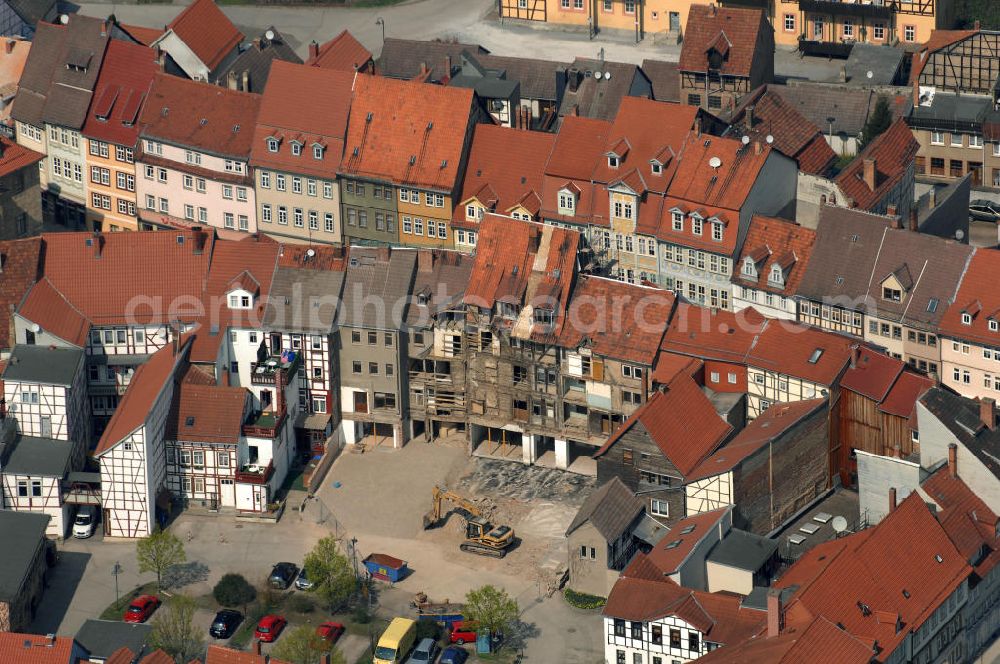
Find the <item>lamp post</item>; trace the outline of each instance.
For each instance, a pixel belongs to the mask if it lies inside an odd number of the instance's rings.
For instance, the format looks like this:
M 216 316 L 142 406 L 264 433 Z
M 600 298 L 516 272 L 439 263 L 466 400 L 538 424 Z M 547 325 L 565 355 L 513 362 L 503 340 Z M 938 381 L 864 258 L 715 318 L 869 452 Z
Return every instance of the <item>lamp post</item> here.
M 115 582 L 116 601 L 116 605 L 120 602 L 119 585 L 118 578 L 123 570 L 119 562 L 116 561 L 112 569 L 112 574 L 114 578 Z
M 384 45 L 385 35 L 385 23 L 383 17 L 377 17 L 376 22 L 375 20 L 375 25 L 381 27 L 381 32 L 383 45 Z

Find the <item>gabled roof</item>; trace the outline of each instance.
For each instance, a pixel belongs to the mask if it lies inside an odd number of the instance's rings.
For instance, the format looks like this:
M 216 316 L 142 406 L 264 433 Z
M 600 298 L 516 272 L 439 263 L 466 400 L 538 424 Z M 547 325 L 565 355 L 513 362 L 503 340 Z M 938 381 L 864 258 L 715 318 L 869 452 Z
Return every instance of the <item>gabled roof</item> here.
M 719 447 L 732 430 L 732 426 L 720 417 L 707 397 L 695 381 L 689 375 L 679 374 L 666 388 L 653 394 L 648 401 L 635 411 L 593 456 L 600 457 L 636 425 L 641 425 L 663 454 L 686 479 L 698 464 Z
M 862 151 L 834 180 L 842 192 L 849 198 L 851 206 L 867 210 L 874 208 L 883 198 L 905 175 L 920 147 L 904 119 L 899 118 L 884 132 L 871 141 Z M 875 179 L 873 188 L 864 180 L 865 160 L 875 160 Z
M 110 41 L 96 84 L 92 103 L 83 126 L 83 134 L 87 137 L 130 147 L 135 145 L 140 130 L 139 116 L 154 77 L 160 71 L 154 51 L 147 47 L 115 39 Z
M 14 632 L 0 632 L 0 661 L 28 664 L 76 664 L 76 658 L 85 655 L 75 645 L 73 638 L 63 636 L 50 638 L 47 636 Z M 41 515 L 6 512 L 14 517 L 27 516 L 38 518 Z M 0 533 L 7 537 L 7 533 L 3 528 L 3 523 L 0 519 Z M 33 541 L 29 543 L 33 553 L 38 541 Z M 40 535 L 44 537 L 44 525 Z M 50 518 L 46 514 L 44 519 Z
M 4 380 L 54 385 L 68 387 L 73 385 L 82 366 L 84 354 L 82 349 L 50 346 L 17 344 L 12 350 L 2 374 Z
M 5 0 L 5 4 L 21 18 L 26 23 L 32 26 L 45 19 L 51 14 L 57 3 L 57 0 Z
M 757 44 L 760 32 L 772 30 L 763 11 L 755 8 L 719 7 L 712 5 L 691 5 L 684 33 L 684 41 L 678 65 L 679 71 L 706 72 L 709 68 L 708 51 L 713 48 L 725 56 L 718 71 L 723 75 L 749 77 L 754 60 L 760 57 L 771 57 L 771 53 L 757 53 Z
M 307 59 L 306 64 L 310 66 L 337 70 L 351 73 L 364 68 L 365 64 L 372 60 L 372 53 L 361 44 L 346 28 L 335 37 L 324 44 L 316 46 L 316 53 Z
M 26 320 L 38 325 L 46 332 L 80 348 L 85 346 L 90 326 L 88 319 L 55 288 L 46 277 L 34 284 L 18 308 L 17 313 Z
M 751 422 L 731 440 L 696 467 L 688 479 L 692 481 L 728 472 L 768 444 L 775 441 L 801 422 L 827 406 L 826 397 L 807 400 L 788 403 L 776 403 Z
M 679 96 L 680 78 L 677 63 L 663 60 L 651 59 L 644 59 L 641 65 L 642 70 L 651 82 L 653 91 L 653 98 L 658 101 L 679 102 Z
M 953 475 L 946 464 L 940 468 L 921 484 L 921 491 L 938 505 L 939 510 L 936 516 L 949 537 L 970 564 L 974 564 L 977 574 L 982 578 L 1000 562 L 1000 535 L 998 531 L 998 515 L 957 475 Z M 985 549 L 986 555 L 980 556 Z
M 904 371 L 895 382 L 886 396 L 879 405 L 879 410 L 884 413 L 900 417 L 908 418 L 911 424 L 915 421 L 914 414 L 916 403 L 922 395 L 935 385 L 935 381 L 929 377 L 910 371 Z
M 138 648 L 140 654 L 138 655 L 130 649 L 123 646 L 114 652 L 105 662 L 105 664 L 175 664 L 176 661 L 162 649 L 157 649 L 147 654 L 143 655 L 144 648 Z
M 210 71 L 215 69 L 222 61 L 240 42 L 244 36 L 219 8 L 213 0 L 193 0 L 167 27 L 184 42 Z
M 702 656 L 698 661 L 707 664 L 744 664 L 749 661 L 758 664 L 799 664 L 805 662 L 812 664 L 869 664 L 874 654 L 872 646 L 856 638 L 824 617 L 819 616 L 801 628 L 794 627 L 775 637 L 756 636 L 715 650 Z
M 855 342 L 843 336 L 802 325 L 791 325 L 781 321 L 769 320 L 757 338 L 747 357 L 749 367 L 759 368 L 802 379 L 825 386 L 832 386 L 850 361 L 851 347 Z
M 617 541 L 626 531 L 635 519 L 644 510 L 645 500 L 636 496 L 624 483 L 621 479 L 615 476 L 592 492 L 581 506 L 565 533 L 566 538 L 585 523 L 590 522 L 607 542 Z
M 558 210 L 558 192 L 570 183 L 574 184 L 579 191 L 572 220 L 577 221 L 594 220 L 595 190 L 592 179 L 597 160 L 601 158 L 611 132 L 611 122 L 572 116 L 564 119 L 545 167 L 545 176 L 542 191 L 542 207 L 546 218 L 563 219 Z
M 941 334 L 950 337 L 967 340 L 982 344 L 993 346 L 1000 344 L 1000 333 L 989 330 L 989 317 L 1000 308 L 1000 292 L 996 287 L 996 275 L 1000 273 L 1000 251 L 989 249 L 976 249 L 961 280 L 953 301 L 940 318 L 939 327 Z M 970 313 L 972 323 L 967 325 L 962 322 L 962 313 Z
M 744 364 L 757 335 L 763 329 L 766 319 L 751 306 L 736 312 L 700 306 L 684 302 L 678 304 L 670 325 L 665 334 L 661 346 L 663 351 L 702 359 Z
M 358 74 L 356 78 L 341 172 L 348 176 L 356 175 L 388 180 L 398 184 L 450 191 L 455 187 L 466 146 L 467 129 L 473 114 L 473 90 L 435 86 L 422 87 L 421 83 Z
M 275 62 L 283 62 L 302 64 L 301 60 L 287 40 L 277 29 L 271 26 L 254 39 L 240 47 L 239 53 L 235 58 L 229 59 L 211 75 L 218 85 L 228 86 L 235 82 L 238 89 L 246 92 L 263 93 Z
M 4 241 L 0 242 L 0 349 L 10 348 L 14 342 L 12 334 L 13 327 L 10 318 L 13 312 L 20 304 L 40 274 L 42 242 L 40 236 L 26 239 Z
M 249 393 L 245 388 L 198 384 L 190 382 L 182 382 L 178 386 L 173 397 L 170 417 L 167 422 L 165 437 L 170 440 L 195 443 L 224 444 L 236 445 L 239 441 L 245 406 Z
M 980 30 L 947 30 L 935 29 L 918 53 L 914 55 L 910 81 L 918 84 L 924 68 L 932 55 L 936 52 L 950 47 L 978 34 Z
M 569 76 L 573 76 L 575 71 L 579 81 L 578 88 L 574 92 L 569 85 L 565 88 L 558 112 L 559 116 L 564 118 L 576 115 L 597 119 L 610 120 L 614 117 L 623 100 L 629 96 L 652 97 L 652 86 L 638 65 L 577 57 L 567 71 Z M 605 74 L 600 78 L 596 77 L 598 72 Z
M 668 576 L 676 573 L 697 545 L 714 529 L 721 528 L 720 524 L 731 510 L 730 506 L 698 514 L 681 519 L 669 526 L 668 531 L 646 555 L 646 560 L 657 568 L 662 575 Z M 717 539 L 723 537 L 729 528 L 728 522 L 724 530 L 717 535 Z
M 154 79 L 150 94 L 141 114 L 142 137 L 165 141 L 183 147 L 188 146 L 224 157 L 245 159 L 249 157 L 261 96 L 256 94 L 242 92 L 203 82 L 191 81 L 159 72 Z M 202 4 L 212 4 L 210 0 L 197 0 Z
M 11 603 L 17 600 L 21 593 L 25 592 L 24 584 L 30 572 L 34 570 L 35 556 L 41 540 L 45 538 L 45 532 L 51 516 L 47 514 L 0 510 L 0 535 L 4 542 L 4 546 L 0 547 L 0 601 Z M 43 638 L 23 634 L 0 632 L 0 661 L 20 662 L 25 661 L 48 662 L 52 661 L 71 662 L 68 658 L 61 660 L 53 660 L 38 658 L 31 660 L 32 653 L 24 654 L 18 647 L 23 648 L 24 641 L 31 640 L 34 648 Z M 72 643 L 72 639 L 57 639 L 56 645 L 62 649 L 66 641 Z M 13 643 L 4 641 L 8 636 L 17 638 Z M 12 652 L 14 657 L 8 657 Z
M 754 215 L 751 220 L 741 254 L 734 269 L 733 281 L 739 285 L 747 285 L 754 288 L 787 296 L 794 296 L 810 261 L 816 237 L 815 231 L 783 219 Z M 772 285 L 769 278 L 772 266 L 777 264 L 784 271 L 784 286 Z M 742 273 L 744 260 L 749 257 L 754 260 L 757 270 L 756 281 Z
M 28 56 L 33 42 L 13 36 L 8 36 L 3 39 L 4 48 L 0 53 L 0 98 L 4 103 L 4 107 L 0 109 L 0 122 L 10 125 L 11 104 L 18 91 L 18 85 L 24 70 Z
M 417 252 L 413 250 L 378 247 L 350 247 L 350 252 L 343 290 L 344 296 L 341 304 L 344 314 L 338 322 L 342 326 L 349 326 L 386 329 L 397 329 L 402 320 L 393 320 L 389 312 L 397 312 L 405 318 L 406 310 L 398 311 L 399 303 L 407 300 L 411 292 L 416 268 Z M 365 299 L 371 297 L 379 298 L 384 303 L 384 311 L 380 312 L 373 307 L 364 305 Z
M 932 387 L 920 397 L 919 402 L 955 436 L 995 477 L 1000 478 L 1000 429 L 990 429 L 983 424 L 980 417 L 980 403 L 958 395 L 941 387 Z
M 881 402 L 885 398 L 896 381 L 905 369 L 906 365 L 902 361 L 861 345 L 858 350 L 856 359 L 843 375 L 840 381 L 840 386 L 863 396 L 877 403 Z
M 163 30 L 158 28 L 152 28 L 143 26 L 129 25 L 118 23 L 118 27 L 135 41 L 140 44 L 146 46 L 150 46 L 160 38 L 163 34 Z
M 87 619 L 76 633 L 75 637 L 78 643 L 94 658 L 109 658 L 122 647 L 134 652 L 140 652 L 148 642 L 152 628 L 150 624 L 128 623 L 118 620 Z M 131 664 L 132 652 L 129 652 L 130 659 L 124 661 Z
M 474 257 L 457 251 L 419 249 L 411 302 L 407 312 L 407 324 L 425 328 L 433 324 L 438 315 L 461 304 L 473 267 Z
M 205 664 L 290 664 L 290 663 L 265 655 L 259 655 L 251 652 L 235 650 L 221 646 L 213 645 L 209 645 L 206 654 Z
M 681 151 L 677 168 L 668 190 L 668 196 L 696 205 L 703 205 L 737 211 L 742 208 L 766 161 L 772 153 L 772 147 L 756 143 L 745 146 L 738 140 L 690 133 Z M 718 167 L 713 166 L 712 158 L 717 158 L 721 161 Z
M 440 82 L 448 80 L 456 67 L 460 65 L 461 54 L 466 50 L 478 59 L 489 54 L 488 50 L 477 44 L 454 42 L 446 40 L 415 40 L 386 37 L 378 61 L 378 69 L 382 75 L 393 78 L 409 80 L 420 75 L 422 68 L 426 73 L 425 79 L 429 82 Z

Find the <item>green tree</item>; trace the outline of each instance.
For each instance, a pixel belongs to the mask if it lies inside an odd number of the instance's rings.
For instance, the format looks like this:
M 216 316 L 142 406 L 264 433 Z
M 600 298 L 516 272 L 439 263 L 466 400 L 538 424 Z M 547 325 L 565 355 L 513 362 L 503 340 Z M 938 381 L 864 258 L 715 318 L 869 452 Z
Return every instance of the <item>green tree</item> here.
M 486 585 L 479 588 L 469 591 L 466 596 L 464 613 L 466 618 L 479 624 L 480 629 L 491 634 L 507 632 L 518 620 L 519 610 L 516 600 L 510 597 L 505 590 L 490 585 Z
M 862 131 L 862 142 L 865 146 L 888 129 L 892 123 L 892 115 L 889 104 L 888 98 L 884 96 L 879 96 L 875 106 Z
M 194 625 L 193 619 L 196 609 L 196 602 L 186 595 L 176 595 L 155 616 L 152 622 L 151 641 L 154 647 L 162 649 L 178 662 L 188 662 L 201 653 L 205 646 L 205 641 L 201 630 Z
M 213 588 L 213 596 L 220 605 L 227 607 L 243 607 L 245 612 L 245 607 L 255 599 L 258 591 L 242 575 L 234 573 L 226 573 Z
M 157 577 L 157 587 L 161 588 L 162 574 L 171 567 L 186 561 L 186 555 L 181 541 L 174 534 L 158 529 L 150 535 L 140 540 L 137 544 L 137 559 L 140 572 L 155 572 Z
M 318 541 L 311 552 L 305 557 L 304 564 L 309 581 L 313 583 L 316 593 L 333 608 L 338 608 L 344 605 L 355 588 L 356 580 L 348 558 L 339 551 L 337 542 L 331 535 Z
M 306 625 L 302 625 L 282 636 L 271 652 L 272 658 L 286 661 L 292 664 L 317 664 L 321 656 L 329 650 L 329 644 L 317 635 L 313 627 Z M 344 664 L 345 660 L 340 651 L 332 651 L 331 656 L 331 664 Z

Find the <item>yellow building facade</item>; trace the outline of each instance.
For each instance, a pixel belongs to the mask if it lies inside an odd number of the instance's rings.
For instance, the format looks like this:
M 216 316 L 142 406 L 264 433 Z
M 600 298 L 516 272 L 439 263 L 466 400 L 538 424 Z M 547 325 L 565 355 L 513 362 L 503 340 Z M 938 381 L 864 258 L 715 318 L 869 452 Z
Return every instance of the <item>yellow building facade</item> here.
M 424 247 L 454 248 L 454 242 L 450 226 L 452 215 L 452 197 L 446 193 L 400 187 L 398 200 L 399 242 L 404 245 Z
M 795 46 L 800 39 L 818 42 L 847 43 L 856 42 L 879 44 L 918 45 L 928 41 L 932 30 L 951 27 L 953 0 L 898 0 L 893 3 L 868 0 L 850 3 L 827 0 L 772 0 L 771 12 L 776 44 Z
M 638 40 L 650 35 L 673 33 L 679 37 L 686 24 L 690 0 L 501 0 L 501 18 L 543 22 L 594 31 L 611 30 L 636 33 Z
M 89 230 L 111 232 L 137 230 L 134 153 L 133 148 L 88 138 L 86 154 L 87 201 L 86 214 L 86 225 Z

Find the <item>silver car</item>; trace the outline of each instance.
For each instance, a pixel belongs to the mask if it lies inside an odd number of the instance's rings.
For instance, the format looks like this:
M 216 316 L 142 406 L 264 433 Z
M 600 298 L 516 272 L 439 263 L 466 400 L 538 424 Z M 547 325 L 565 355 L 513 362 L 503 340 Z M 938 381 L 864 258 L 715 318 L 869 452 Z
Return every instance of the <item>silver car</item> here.
M 417 645 L 406 660 L 405 664 L 433 664 L 438 654 L 439 648 L 436 642 L 432 639 L 428 638 L 423 638 Z
M 302 590 L 311 590 L 314 586 L 313 582 L 308 579 L 305 567 L 303 567 L 296 578 L 294 584 L 297 589 Z

